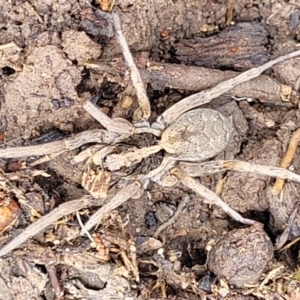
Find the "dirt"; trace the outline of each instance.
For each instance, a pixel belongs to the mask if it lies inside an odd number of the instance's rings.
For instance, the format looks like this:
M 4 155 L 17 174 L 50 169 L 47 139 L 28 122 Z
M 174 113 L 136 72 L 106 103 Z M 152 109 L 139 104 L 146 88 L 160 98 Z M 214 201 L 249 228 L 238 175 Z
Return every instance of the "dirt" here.
M 271 260 L 274 254 L 272 242 L 271 241 L 262 228 L 261 224 L 256 225 L 248 228 L 232 230 L 226 235 L 221 238 L 209 253 L 208 258 L 208 269 L 218 276 L 222 276 L 227 279 L 228 283 L 236 286 L 242 288 L 247 284 L 250 285 L 256 283 L 267 265 Z
M 168 189 L 152 182 L 143 194 L 128 201 L 107 217 L 101 226 L 90 232 L 98 237 L 94 248 L 85 236 L 79 236 L 80 229 L 75 213 L 67 216 L 0 260 L 0 299 L 160 299 L 168 297 L 174 299 L 300 299 L 298 262 L 299 241 L 279 252 L 276 248 L 272 259 L 269 250 L 286 227 L 299 199 L 298 183 L 286 182 L 282 194 L 275 197 L 270 191 L 275 178 L 231 171 L 211 176 L 204 176 L 198 179 L 204 185 L 214 191 L 234 209 L 246 216 L 264 224 L 257 237 L 252 230 L 233 221 L 219 209 L 204 203 L 202 199 L 180 185 Z M 113 35 L 111 15 L 98 9 L 98 4 L 85 0 L 9 1 L 0 0 L 2 9 L 0 15 L 0 146 L 19 146 L 58 140 L 82 131 L 102 127 L 81 107 L 85 100 L 95 96 L 100 109 L 110 117 L 122 117 L 130 121 L 137 106 L 135 91 L 130 83 L 129 72 L 124 65 L 120 49 Z M 113 5 L 119 8 L 122 29 L 147 85 L 147 92 L 151 102 L 151 122 L 168 107 L 192 93 L 212 86 L 237 74 L 236 63 L 215 65 L 213 69 L 198 69 L 205 66 L 205 60 L 189 61 L 190 67 L 182 65 L 176 50 L 182 41 L 186 44 L 207 38 L 211 39 L 236 23 L 246 22 L 266 33 L 262 39 L 264 58 L 272 58 L 295 50 L 300 40 L 299 7 L 296 1 L 225 1 L 210 0 L 144 1 L 116 1 Z M 296 58 L 280 64 L 257 79 L 237 87 L 233 91 L 216 99 L 204 107 L 216 109 L 231 119 L 234 127 L 229 146 L 214 159 L 236 159 L 264 165 L 279 166 L 291 135 L 300 126 L 299 97 L 300 59 Z M 88 145 L 62 154 L 39 166 L 29 167 L 37 157 L 1 160 L 0 165 L 8 179 L 13 182 L 25 196 L 25 203 L 16 198 L 14 189 L 1 190 L 0 195 L 11 196 L 0 207 L 1 214 L 11 221 L 1 226 L 0 247 L 5 244 L 38 218 L 48 213 L 60 204 L 80 197 L 87 193 L 80 185 L 85 163 L 71 164 L 70 161 Z M 222 263 L 214 255 L 218 250 L 206 251 L 215 244 L 226 243 L 226 270 L 235 270 L 234 278 L 240 274 L 240 253 L 247 252 L 247 268 L 261 249 L 268 251 L 268 264 L 258 255 L 256 268 L 246 288 L 240 279 L 231 281 L 227 274 L 215 269 Z M 172 217 L 184 197 L 188 197 L 186 206 L 178 219 L 157 238 L 153 237 L 158 227 Z M 285 242 L 299 237 L 300 217 L 297 212 Z M 79 212 L 84 223 L 96 211 L 95 207 Z M 295 173 L 300 173 L 300 154 L 298 148 L 292 166 Z M 243 235 L 232 242 L 238 248 L 231 251 L 228 240 L 237 234 Z M 170 70 L 166 78 L 160 66 L 168 66 Z M 174 82 L 175 74 L 189 83 Z M 232 101 L 231 96 L 248 98 L 243 100 Z M 140 169 L 148 171 L 149 166 L 141 165 Z M 150 59 L 152 68 L 145 68 Z M 288 89 L 289 93 L 283 94 L 283 87 Z M 43 176 L 36 176 L 35 172 L 42 172 Z M 160 162 L 161 156 L 152 159 Z M 11 205 L 14 210 L 6 212 Z

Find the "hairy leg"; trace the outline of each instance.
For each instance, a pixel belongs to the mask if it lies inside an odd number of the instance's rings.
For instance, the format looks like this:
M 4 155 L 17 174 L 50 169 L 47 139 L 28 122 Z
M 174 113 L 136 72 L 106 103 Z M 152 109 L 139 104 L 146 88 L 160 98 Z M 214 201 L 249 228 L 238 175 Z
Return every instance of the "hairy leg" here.
M 16 147 L 0 148 L 0 158 L 14 158 L 30 156 L 35 156 L 48 155 L 56 153 L 60 153 L 71 150 L 75 149 L 85 144 L 92 143 L 102 143 L 109 144 L 113 142 L 116 136 L 117 135 L 112 134 L 105 130 L 96 129 L 82 132 L 73 136 L 60 141 L 56 141 L 43 144 L 39 145 L 27 146 Z
M 89 100 L 88 100 L 84 102 L 83 107 L 90 115 L 98 121 L 101 125 L 105 127 L 108 131 L 120 134 L 130 134 L 134 129 L 133 125 L 126 121 L 122 122 L 115 120 L 111 119 L 105 114 L 95 105 Z
M 226 203 L 213 192 L 204 186 L 199 183 L 194 179 L 178 169 L 174 168 L 176 169 L 171 170 L 171 174 L 175 176 L 186 186 L 204 198 L 206 203 L 215 205 L 222 209 L 225 213 L 232 217 L 235 220 L 244 224 L 251 225 L 255 223 L 255 221 L 245 218 L 242 217 L 239 213 L 234 210 Z
M 178 166 L 179 169 L 189 176 L 194 177 L 198 177 L 204 175 L 213 174 L 224 171 L 229 170 L 233 170 L 241 172 L 247 172 L 270 176 L 280 178 L 286 179 L 300 183 L 300 175 L 283 168 L 279 167 L 268 166 L 255 164 L 237 160 L 220 160 L 218 161 L 214 161 L 199 163 L 180 162 Z
M 300 50 L 298 50 L 279 57 L 264 64 L 259 67 L 248 70 L 235 77 L 217 84 L 215 87 L 209 89 L 195 94 L 185 98 L 169 108 L 162 115 L 158 117 L 156 121 L 153 125 L 153 128 L 158 128 L 162 130 L 166 127 L 174 122 L 181 115 L 185 112 L 192 109 L 209 102 L 213 99 L 223 94 L 231 89 L 236 86 L 240 84 L 255 78 L 262 74 L 266 70 L 277 64 L 286 60 L 300 55 Z
M 104 215 L 105 214 L 115 209 L 128 200 L 135 194 L 139 191 L 140 186 L 141 185 L 136 182 L 135 182 L 123 188 L 119 191 L 111 198 L 95 213 L 91 216 L 89 220 L 85 225 L 85 230 L 89 230 L 96 225 L 101 223 L 101 221 Z M 81 231 L 80 235 L 84 235 L 84 231 Z

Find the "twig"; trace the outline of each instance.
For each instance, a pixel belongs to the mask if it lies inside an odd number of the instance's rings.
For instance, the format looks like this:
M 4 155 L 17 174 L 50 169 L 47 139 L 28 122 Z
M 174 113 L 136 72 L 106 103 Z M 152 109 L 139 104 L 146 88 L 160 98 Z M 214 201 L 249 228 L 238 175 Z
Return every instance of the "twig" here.
M 244 224 L 251 225 L 255 223 L 255 221 L 245 218 L 242 217 L 239 213 L 234 210 L 226 203 L 214 193 L 210 190 L 204 186 L 200 184 L 195 180 L 184 173 L 178 169 L 174 169 L 170 171 L 172 175 L 174 175 L 179 178 L 182 183 L 194 191 L 205 199 L 207 203 L 216 205 L 235 220 L 239 222 Z
M 223 94 L 231 89 L 236 86 L 240 84 L 255 78 L 262 74 L 266 70 L 279 63 L 292 58 L 300 55 L 300 50 L 298 50 L 279 57 L 264 64 L 259 67 L 250 69 L 231 79 L 222 82 L 212 88 L 190 96 L 180 101 L 172 106 L 163 113 L 157 120 L 155 126 L 159 128 L 164 128 L 175 121 L 180 115 L 187 111 L 204 104 L 209 102 L 213 99 Z
M 144 83 L 149 83 L 154 89 L 163 90 L 167 87 L 174 89 L 182 89 L 190 91 L 197 92 L 216 86 L 217 84 L 240 74 L 239 72 L 229 71 L 223 71 L 216 69 L 212 69 L 201 67 L 150 61 L 149 62 L 150 67 L 138 68 Z M 259 75 L 256 79 L 242 83 L 230 90 L 230 95 L 238 98 L 251 99 L 258 99 L 264 103 L 270 103 L 283 106 L 292 106 L 292 104 L 288 102 L 284 102 L 280 100 L 283 90 L 286 86 L 280 83 L 271 77 L 266 75 Z M 117 75 L 125 71 L 124 63 L 118 62 L 111 63 L 107 62 L 101 62 L 97 64 L 85 64 L 88 68 L 93 69 L 93 72 L 97 74 L 102 74 L 105 72 Z M 199 78 L 205 78 L 205 80 L 199 80 Z M 295 90 L 298 90 L 295 85 Z
M 235 0 L 228 0 L 227 3 L 228 3 L 228 7 L 226 13 L 226 20 L 225 25 L 228 26 L 230 25 L 233 19 L 233 15 L 235 3 Z
M 221 172 L 228 170 L 233 170 L 241 172 L 246 172 L 275 177 L 283 178 L 300 183 L 300 175 L 279 167 L 268 166 L 255 164 L 242 161 L 234 160 L 220 160 L 216 161 L 213 161 L 201 163 L 197 163 L 179 162 L 179 169 L 189 176 L 193 177 L 197 177 L 205 175 L 213 174 Z
M 292 135 L 292 136 L 289 143 L 288 148 L 281 162 L 280 166 L 285 169 L 289 167 L 295 155 L 300 139 L 300 128 L 298 128 Z M 281 191 L 283 187 L 284 183 L 284 180 L 280 178 L 277 178 L 273 187 L 271 191 L 273 195 L 278 195 Z
M 64 292 L 61 287 L 59 281 L 57 277 L 56 267 L 54 265 L 45 263 L 45 266 L 53 289 L 56 297 L 55 300 L 64 300 Z
M 131 79 L 136 91 L 138 101 L 140 109 L 140 116 L 141 120 L 148 120 L 151 114 L 151 109 L 150 105 L 149 100 L 146 93 L 143 82 L 134 61 L 125 38 L 122 32 L 121 27 L 119 16 L 115 8 L 112 12 L 112 16 L 116 33 L 116 38 L 122 50 L 123 55 L 126 62 L 130 70 Z
M 108 199 L 107 203 L 102 206 L 96 213 L 92 215 L 88 222 L 85 225 L 86 230 L 90 230 L 94 225 L 100 224 L 102 219 L 105 214 L 115 209 L 119 206 L 124 203 L 134 195 L 138 190 L 140 186 L 137 182 L 135 182 L 131 184 L 122 189 L 113 196 L 113 197 L 114 198 Z M 84 233 L 83 229 L 80 233 L 82 236 Z
M 22 244 L 28 239 L 36 235 L 52 224 L 56 221 L 64 216 L 75 212 L 84 208 L 90 207 L 92 206 L 99 205 L 99 200 L 95 200 L 92 196 L 85 196 L 81 198 L 76 200 L 75 200 L 62 204 L 48 214 L 42 217 L 38 220 L 27 227 L 20 235 L 15 238 L 0 250 L 0 257 L 6 255 L 11 251 L 17 248 Z
M 176 221 L 182 213 L 188 202 L 189 202 L 190 198 L 188 195 L 185 195 L 182 200 L 179 204 L 177 209 L 175 213 L 169 220 L 158 227 L 153 236 L 154 238 L 158 238 L 161 232 L 171 225 L 176 222 Z

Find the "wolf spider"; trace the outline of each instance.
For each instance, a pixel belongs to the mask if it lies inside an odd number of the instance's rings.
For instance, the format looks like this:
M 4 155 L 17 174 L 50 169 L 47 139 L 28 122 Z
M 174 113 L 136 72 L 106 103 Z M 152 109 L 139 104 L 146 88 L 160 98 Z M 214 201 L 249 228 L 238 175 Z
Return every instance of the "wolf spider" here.
M 149 179 L 157 181 L 163 185 L 172 186 L 179 181 L 204 198 L 207 203 L 217 205 L 233 218 L 238 221 L 245 224 L 254 224 L 253 220 L 244 218 L 225 203 L 214 193 L 193 178 L 206 174 L 212 174 L 226 170 L 232 170 L 257 173 L 300 182 L 300 175 L 279 167 L 263 166 L 235 160 L 200 162 L 206 159 L 212 158 L 225 149 L 229 141 L 232 125 L 230 121 L 219 112 L 209 109 L 195 109 L 228 91 L 237 85 L 257 77 L 263 72 L 274 65 L 293 57 L 300 55 L 300 51 L 296 51 L 268 62 L 260 67 L 251 69 L 210 89 L 185 98 L 168 109 L 150 125 L 148 121 L 151 113 L 150 106 L 141 78 L 121 30 L 121 26 L 117 12 L 113 10 L 112 17 L 115 29 L 115 35 L 121 47 L 124 58 L 130 70 L 131 79 L 136 91 L 139 107 L 134 114 L 138 122 L 134 124 L 122 119 L 111 119 L 102 112 L 90 101 L 86 101 L 82 106 L 107 129 L 88 130 L 63 140 L 40 145 L 0 149 L 0 158 L 12 158 L 39 155 L 47 155 L 51 158 L 65 151 L 72 150 L 89 143 L 97 143 L 73 159 L 73 164 L 88 159 L 87 172 L 84 176 L 83 185 L 94 197 L 86 197 L 63 204 L 58 208 L 31 225 L 20 235 L 0 250 L 0 256 L 4 255 L 16 248 L 28 238 L 36 234 L 62 216 L 96 204 L 95 198 L 105 197 L 105 203 L 89 220 L 84 226 L 87 231 L 102 220 L 103 214 L 114 209 L 140 192 L 141 187 L 146 187 Z M 152 146 L 124 148 L 120 146 L 133 137 L 146 137 L 161 139 Z M 152 157 L 158 152 L 163 152 L 159 165 L 144 173 L 139 173 L 140 167 L 146 157 Z M 110 176 L 118 178 L 120 189 L 110 186 Z M 91 160 L 98 167 L 91 178 L 89 173 Z

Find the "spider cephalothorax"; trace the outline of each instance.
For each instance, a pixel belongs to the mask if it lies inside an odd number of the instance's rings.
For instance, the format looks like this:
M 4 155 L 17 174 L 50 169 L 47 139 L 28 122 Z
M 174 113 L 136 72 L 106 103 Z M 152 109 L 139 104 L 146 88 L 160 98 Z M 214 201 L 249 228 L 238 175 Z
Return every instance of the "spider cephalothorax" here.
M 164 151 L 164 158 L 160 165 L 155 168 L 150 170 L 145 174 L 145 172 L 130 176 L 131 179 L 143 179 L 152 177 L 162 172 L 171 161 L 201 161 L 215 156 L 226 148 L 230 138 L 231 130 L 231 123 L 227 118 L 217 111 L 209 109 L 199 109 L 187 112 L 182 115 L 173 123 L 169 125 L 166 129 L 161 132 L 156 132 L 161 138 L 154 143 L 155 136 L 151 145 L 144 145 L 144 147 L 139 147 L 127 149 L 123 147 L 122 152 L 117 154 L 109 154 L 105 159 L 104 165 L 111 171 L 116 171 L 124 167 L 136 166 L 148 157 L 155 158 L 154 154 Z M 125 138 L 122 143 L 139 135 L 132 135 L 131 138 Z M 150 133 L 143 133 L 149 136 Z M 138 129 L 143 131 L 143 128 Z

